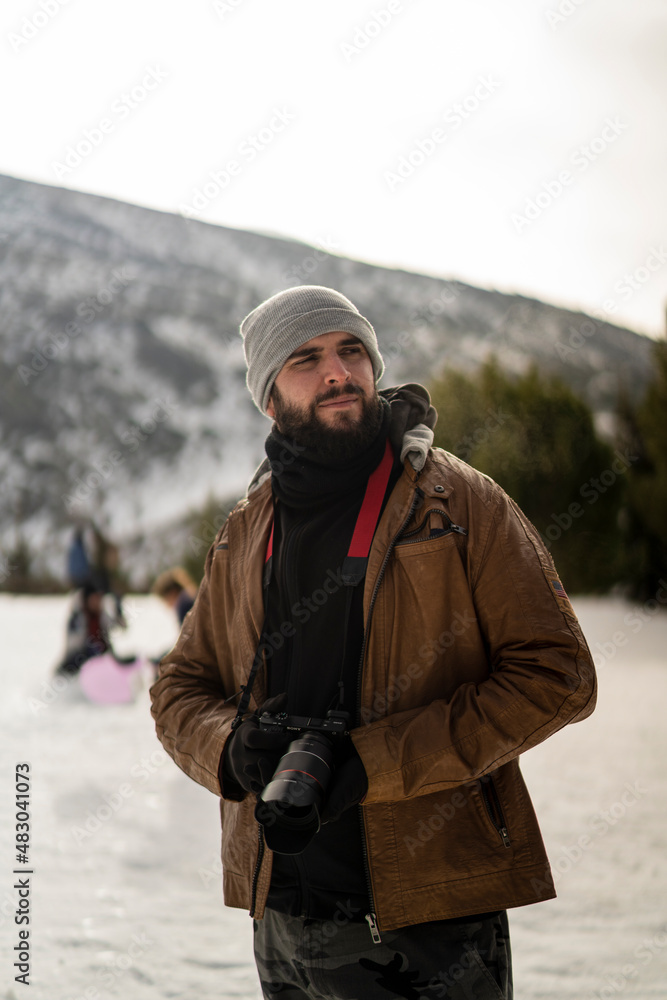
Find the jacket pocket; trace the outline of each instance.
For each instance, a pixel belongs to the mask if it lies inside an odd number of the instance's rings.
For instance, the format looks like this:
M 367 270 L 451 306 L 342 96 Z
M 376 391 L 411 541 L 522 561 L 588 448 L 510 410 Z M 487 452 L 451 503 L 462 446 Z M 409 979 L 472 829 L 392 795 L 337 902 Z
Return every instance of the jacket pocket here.
M 426 541 L 452 534 L 466 536 L 467 530 L 453 523 L 442 507 L 432 507 L 421 513 L 421 519 L 415 527 L 404 533 L 396 543 L 397 547 Z
M 512 847 L 507 826 L 502 806 L 496 785 L 492 776 L 488 775 L 480 780 L 480 793 L 490 820 L 504 846 L 508 848 Z

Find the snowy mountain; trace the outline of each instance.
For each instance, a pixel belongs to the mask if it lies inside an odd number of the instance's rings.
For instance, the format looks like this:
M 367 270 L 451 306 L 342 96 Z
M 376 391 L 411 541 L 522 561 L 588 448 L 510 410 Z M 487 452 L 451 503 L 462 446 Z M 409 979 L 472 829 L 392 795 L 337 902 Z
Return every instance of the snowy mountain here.
M 256 411 L 247 392 L 239 323 L 248 311 L 273 292 L 301 283 L 330 285 L 345 293 L 374 324 L 388 366 L 383 385 L 412 380 L 427 382 L 447 365 L 471 369 L 493 352 L 505 368 L 520 372 L 532 361 L 566 379 L 600 413 L 612 408 L 620 372 L 631 390 L 639 393 L 650 375 L 650 340 L 633 332 L 521 296 L 480 289 L 462 283 L 368 265 L 294 241 L 224 228 L 95 196 L 0 176 L 0 475 L 0 550 L 7 554 L 22 536 L 34 556 L 34 567 L 63 575 L 63 552 L 74 517 L 92 515 L 117 539 L 135 540 L 125 553 L 139 580 L 147 557 L 155 569 L 177 554 L 175 527 L 185 513 L 210 497 L 240 495 L 261 456 L 269 422 Z

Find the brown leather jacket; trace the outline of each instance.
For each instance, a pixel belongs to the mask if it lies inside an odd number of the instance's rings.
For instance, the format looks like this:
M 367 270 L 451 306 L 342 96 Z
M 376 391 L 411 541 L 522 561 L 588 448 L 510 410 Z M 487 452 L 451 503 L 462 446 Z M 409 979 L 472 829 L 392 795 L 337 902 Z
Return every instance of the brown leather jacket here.
M 556 896 L 537 821 L 518 766 L 519 754 L 593 711 L 597 691 L 593 663 L 576 618 L 537 532 L 499 486 L 450 454 L 432 448 L 420 473 L 407 460 L 375 533 L 364 587 L 365 636 L 358 725 L 351 734 L 368 774 L 369 789 L 363 807 L 370 913 L 376 913 L 379 930 L 527 904 Z M 254 796 L 236 802 L 221 796 L 218 767 L 238 699 L 225 703 L 247 679 L 263 620 L 261 580 L 272 514 L 270 482 L 265 481 L 234 509 L 210 550 L 197 601 L 151 692 L 158 735 L 168 753 L 188 775 L 221 797 L 223 885 L 225 902 L 262 917 L 271 874 L 271 857 L 253 815 Z M 265 678 L 260 669 L 253 691 L 252 707 L 265 699 Z

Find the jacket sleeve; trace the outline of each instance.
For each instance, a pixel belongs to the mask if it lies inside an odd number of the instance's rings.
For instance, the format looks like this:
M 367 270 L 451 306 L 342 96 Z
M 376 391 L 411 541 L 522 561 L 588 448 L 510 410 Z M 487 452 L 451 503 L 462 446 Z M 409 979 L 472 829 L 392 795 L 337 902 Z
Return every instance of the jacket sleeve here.
M 221 623 L 225 620 L 222 594 L 213 593 L 212 564 L 222 533 L 208 552 L 205 573 L 194 606 L 186 618 L 175 646 L 163 659 L 158 677 L 151 689 L 151 709 L 159 739 L 167 752 L 187 775 L 217 795 L 222 796 L 219 774 L 219 767 L 225 743 L 231 732 L 231 723 L 236 713 L 236 700 L 225 704 L 225 700 L 235 693 L 231 664 L 220 664 L 221 658 L 226 660 L 224 637 L 220 635 Z
M 550 557 L 533 526 L 496 484 L 489 507 L 471 523 L 486 524 L 485 535 L 470 539 L 469 582 L 480 629 L 488 650 L 490 675 L 480 683 L 464 683 L 447 699 L 436 700 L 423 707 L 392 714 L 353 731 L 353 740 L 365 766 L 370 785 L 365 802 L 395 801 L 454 787 L 491 772 L 541 742 L 567 724 L 590 715 L 595 705 L 596 682 L 593 662 L 572 607 L 563 590 Z

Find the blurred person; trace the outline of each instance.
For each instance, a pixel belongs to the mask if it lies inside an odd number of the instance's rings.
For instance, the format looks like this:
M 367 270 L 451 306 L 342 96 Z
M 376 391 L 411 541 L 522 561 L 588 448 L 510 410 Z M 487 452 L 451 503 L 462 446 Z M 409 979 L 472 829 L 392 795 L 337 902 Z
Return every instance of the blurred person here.
M 164 571 L 157 577 L 151 589 L 168 606 L 173 609 L 180 625 L 182 625 L 187 614 L 193 606 L 197 591 L 197 586 L 188 573 L 183 567 L 177 566 Z
M 593 661 L 567 596 L 537 532 L 499 485 L 432 443 L 436 415 L 425 388 L 415 384 L 376 391 L 384 367 L 373 328 L 348 299 L 330 288 L 303 286 L 280 292 L 255 308 L 241 324 L 251 398 L 274 423 L 265 444 L 267 458 L 211 546 L 197 600 L 150 693 L 158 737 L 181 769 L 220 798 L 224 898 L 228 905 L 247 909 L 254 921 L 254 951 L 264 997 L 359 998 L 446 996 L 451 1000 L 512 998 L 513 987 L 507 909 L 552 898 L 556 892 L 537 821 L 519 769 L 519 755 L 594 710 L 596 685 Z
M 117 546 L 109 541 L 100 528 L 91 520 L 87 527 L 83 522 L 76 525 L 67 553 L 67 573 L 69 584 L 77 590 L 89 585 L 103 594 L 110 593 L 115 604 L 117 618 L 122 619 L 122 591 L 118 578 L 119 554 Z
M 117 546 L 111 542 L 95 522 L 91 522 L 91 528 L 93 539 L 93 553 L 91 572 L 91 580 L 103 593 L 111 595 L 116 607 L 116 614 L 119 619 L 123 618 L 122 601 L 122 589 L 119 579 L 119 551 Z
M 84 537 L 84 528 L 80 525 L 76 525 L 67 553 L 67 575 L 70 586 L 78 590 L 91 580 L 92 568 Z
M 103 590 L 93 582 L 88 582 L 75 594 L 72 609 L 68 619 L 66 631 L 66 650 L 64 658 L 57 669 L 57 673 L 73 675 L 78 673 L 83 663 L 106 652 L 113 652 L 109 631 L 116 627 L 126 628 L 125 618 L 117 613 L 117 608 L 111 611 L 105 606 Z

